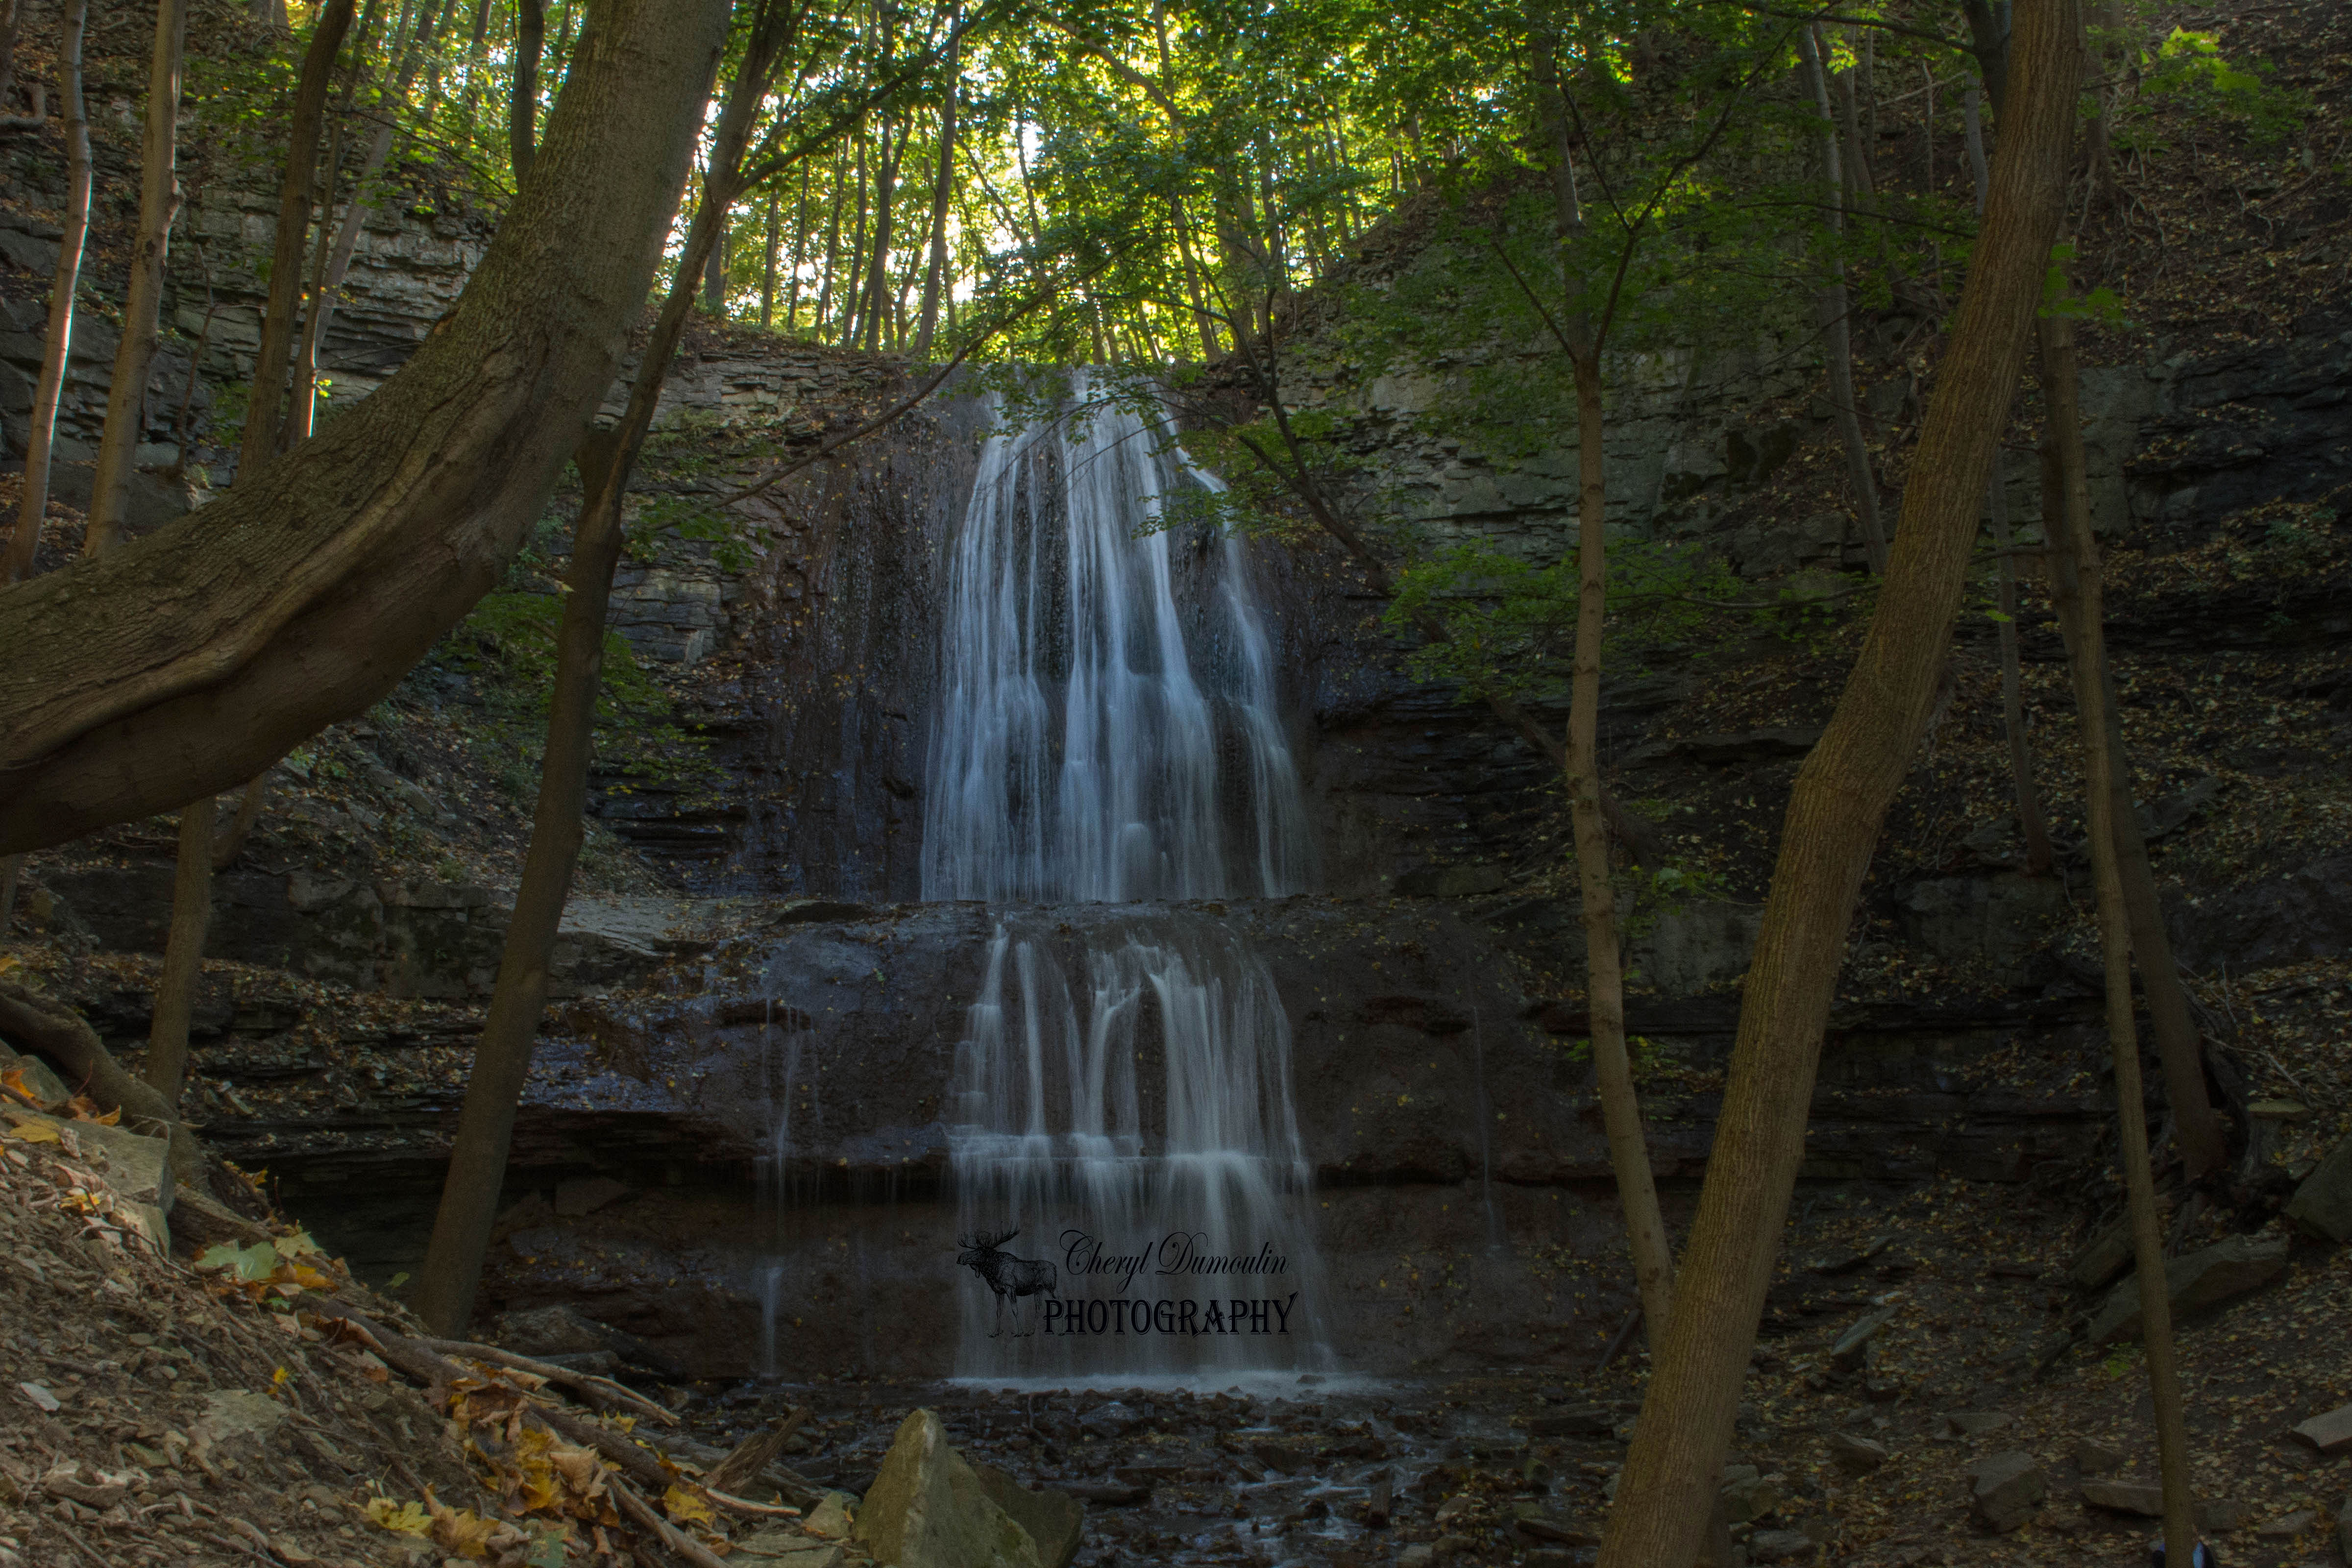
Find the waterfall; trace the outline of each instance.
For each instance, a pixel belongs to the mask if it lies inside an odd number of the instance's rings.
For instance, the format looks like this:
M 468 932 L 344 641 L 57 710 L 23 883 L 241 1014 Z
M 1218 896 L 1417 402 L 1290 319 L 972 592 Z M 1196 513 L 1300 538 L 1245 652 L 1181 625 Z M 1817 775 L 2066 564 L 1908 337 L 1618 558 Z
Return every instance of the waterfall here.
M 1307 886 L 1313 864 L 1299 781 L 1278 710 L 1275 661 L 1244 540 L 1169 518 L 1167 501 L 1188 487 L 1216 489 L 1160 426 L 1120 403 L 1104 403 L 1081 372 L 1061 417 L 987 439 L 969 510 L 950 552 L 937 710 L 928 759 L 923 896 L 1000 905 L 982 982 L 957 1058 L 950 1152 L 962 1236 L 1018 1234 L 1001 1247 L 1013 1260 L 1055 1266 L 1055 1291 L 1000 1303 L 980 1266 L 958 1272 L 963 1318 L 958 1372 L 975 1377 L 1192 1374 L 1320 1364 L 1318 1285 L 1307 1199 L 1311 1180 L 1291 1097 L 1288 1025 L 1266 968 L 1223 917 L 1170 900 L 1285 896 Z
M 1311 860 L 1297 775 L 1278 716 L 1273 659 L 1241 539 L 1163 523 L 1165 499 L 1183 485 L 1223 488 L 1130 409 L 1100 405 L 1078 424 L 1067 414 L 1039 429 L 991 435 L 950 558 L 937 716 L 929 754 L 922 869 L 923 897 L 1031 902 L 1280 896 L 1303 889 Z M 1090 386 L 1081 372 L 1073 395 L 1084 407 Z

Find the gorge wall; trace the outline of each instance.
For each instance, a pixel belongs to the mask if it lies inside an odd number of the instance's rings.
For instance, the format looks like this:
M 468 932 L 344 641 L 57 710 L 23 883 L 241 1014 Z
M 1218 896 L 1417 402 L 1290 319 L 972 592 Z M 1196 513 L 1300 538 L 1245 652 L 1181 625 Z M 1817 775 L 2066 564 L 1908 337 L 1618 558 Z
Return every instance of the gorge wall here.
M 673 880 L 667 894 L 577 902 L 569 919 L 558 1009 L 530 1083 L 488 1293 L 499 1310 L 572 1304 L 694 1372 L 742 1373 L 762 1361 L 848 1371 L 941 1372 L 953 1354 L 955 1219 L 945 1105 L 989 933 L 978 906 L 919 902 L 925 753 L 936 707 L 942 558 L 971 489 L 981 407 L 952 399 L 769 496 L 738 504 L 761 542 L 747 566 L 684 538 L 623 574 L 614 623 L 710 737 L 719 782 L 665 790 L 600 776 L 596 814 Z M 1549 767 L 1481 710 L 1406 675 L 1344 574 L 1310 554 L 1262 562 L 1276 601 L 1283 720 L 1299 759 L 1323 864 L 1318 894 L 1199 909 L 1250 936 L 1285 1002 L 1334 1331 L 1355 1368 L 1540 1363 L 1596 1354 L 1631 1300 L 1582 1037 L 1580 958 Z M 414 1266 L 504 921 L 503 889 L 281 859 L 221 879 L 199 1048 L 208 1132 L 376 1279 Z M 1827 1042 L 1806 1175 L 1813 1181 L 2057 1180 L 2091 1149 L 2102 1101 L 2096 984 L 2065 884 L 2019 876 L 1999 815 L 1977 800 L 1899 819 L 1856 934 L 1852 979 Z M 1705 890 L 1642 906 L 1633 1005 L 1657 1171 L 1678 1215 L 1702 1170 L 1779 805 L 1833 694 L 1833 664 L 1791 626 L 1762 625 L 1726 647 L 1658 650 L 1608 688 L 1604 749 L 1626 797 L 1659 805 Z M 2145 807 L 2185 847 L 2175 890 L 2185 954 L 2197 967 L 2340 955 L 2352 942 L 2347 864 L 2283 832 L 2264 858 L 2222 863 L 2200 834 L 2279 781 L 2327 768 L 2352 724 L 2340 555 L 2253 595 L 2158 584 L 2117 597 L 2116 640 L 2149 671 L 2257 658 L 2292 730 L 2258 757 L 2227 736 L 2150 770 Z M 2352 313 L 2320 306 L 2274 340 L 2095 368 L 2087 386 L 2096 516 L 2116 546 L 2189 555 L 2252 508 L 2317 506 L 2352 484 Z M 1761 592 L 1859 559 L 1844 510 L 1792 482 L 1827 437 L 1802 353 L 1768 343 L 1741 357 L 1665 356 L 1625 366 L 1626 410 L 1610 437 L 1620 527 L 1720 554 Z M 1577 479 L 1569 444 L 1508 462 L 1425 426 L 1444 389 L 1436 374 L 1354 385 L 1334 367 L 1318 385 L 1439 536 L 1477 537 L 1539 560 L 1561 550 Z M 730 332 L 697 344 L 672 379 L 665 428 L 721 455 L 706 493 L 736 475 L 733 437 L 836 429 L 905 384 L 898 364 Z M 326 361 L 341 396 L 387 374 L 453 298 L 485 232 L 477 217 L 404 214 L 369 228 Z M 174 445 L 185 388 L 194 432 L 249 351 L 253 289 L 224 259 L 262 209 L 208 201 L 194 226 L 223 244 L 208 306 L 183 269 L 173 319 L 208 347 L 159 366 L 150 429 L 155 517 L 203 499 L 194 470 L 225 458 L 198 433 Z M 167 856 L 37 873 L 36 921 L 83 954 L 80 996 L 120 1047 L 144 1037 L 144 996 L 104 961 L 161 949 Z M 24 376 L 42 226 L 0 215 L 2 360 Z M 67 426 L 87 458 L 111 349 L 94 317 Z M 1873 416 L 1893 429 L 1916 415 L 1907 372 L 1865 377 Z M 2030 456 L 2009 458 L 2011 512 L 2030 531 L 2040 512 Z M 1113 914 L 1075 904 L 1057 911 L 1071 942 Z M 1983 720 L 1979 692 L 1965 698 L 1946 748 Z M 16 382 L 0 374 L 0 417 L 21 418 Z M 2028 657 L 2051 667 L 2055 638 L 2034 626 Z M 1980 666 L 1990 629 L 1974 623 L 1962 647 Z M 396 814 L 403 778 L 367 797 Z

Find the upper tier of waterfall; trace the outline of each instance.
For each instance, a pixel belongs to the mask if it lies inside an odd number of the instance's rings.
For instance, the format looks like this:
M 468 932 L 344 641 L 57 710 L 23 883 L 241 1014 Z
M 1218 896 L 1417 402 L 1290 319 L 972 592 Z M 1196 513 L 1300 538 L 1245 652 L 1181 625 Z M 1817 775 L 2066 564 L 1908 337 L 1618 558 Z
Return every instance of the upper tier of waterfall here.
M 922 852 L 923 897 L 1003 901 L 1107 901 L 1286 894 L 1306 887 L 1313 860 L 1297 771 L 1277 710 L 1276 673 L 1243 540 L 1169 521 L 1166 501 L 1184 486 L 1220 488 L 1177 448 L 1168 429 L 1122 403 L 1103 401 L 1079 371 L 1069 409 L 1037 426 L 989 437 L 968 513 L 951 548 Z

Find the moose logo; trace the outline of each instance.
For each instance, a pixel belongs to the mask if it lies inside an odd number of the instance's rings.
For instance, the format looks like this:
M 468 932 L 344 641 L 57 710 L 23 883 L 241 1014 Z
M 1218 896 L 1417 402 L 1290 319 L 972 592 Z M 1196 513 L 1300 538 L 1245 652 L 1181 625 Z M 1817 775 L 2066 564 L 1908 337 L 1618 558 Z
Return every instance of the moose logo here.
M 1052 1262 L 1020 1258 L 1001 1250 L 1003 1244 L 1018 1235 L 1018 1227 L 993 1234 L 985 1233 L 960 1238 L 956 1263 L 971 1268 L 994 1293 L 996 1327 L 991 1331 L 991 1338 L 1002 1334 L 1007 1299 L 1013 1300 L 1015 1338 L 1035 1331 L 1020 1330 L 1020 1299 L 1034 1295 L 1055 1295 L 1058 1301 L 1058 1269 Z

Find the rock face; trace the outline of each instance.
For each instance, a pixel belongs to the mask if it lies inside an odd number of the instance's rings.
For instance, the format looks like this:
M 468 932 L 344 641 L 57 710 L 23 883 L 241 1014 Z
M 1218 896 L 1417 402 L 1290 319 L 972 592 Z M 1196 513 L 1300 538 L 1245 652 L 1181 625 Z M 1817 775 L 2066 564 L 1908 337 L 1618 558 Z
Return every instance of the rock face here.
M 1988 1528 L 1998 1532 L 2015 1531 L 2029 1521 L 2048 1497 L 2050 1489 L 2046 1475 L 2032 1456 L 2017 1450 L 1988 1457 L 1970 1467 L 1972 1515 Z
M 2284 1210 L 2286 1218 L 2310 1231 L 2338 1242 L 2352 1241 L 2352 1137 L 2336 1145 L 2301 1184 Z
M 509 912 L 502 895 L 484 887 L 425 880 L 336 877 L 299 866 L 286 870 L 237 870 L 215 878 L 206 957 L 245 963 L 401 997 L 488 998 L 494 984 Z M 578 900 L 565 910 L 554 956 L 554 996 L 596 993 L 639 979 L 692 945 L 669 934 L 709 910 L 693 900 Z M 53 870 L 45 879 L 70 921 L 81 924 L 108 950 L 161 954 L 168 931 L 171 868 L 159 863 Z
M 2209 1307 L 2260 1288 L 2284 1272 L 2290 1244 L 2283 1237 L 2237 1237 L 2168 1261 L 2166 1267 L 2167 1294 L 2175 1316 Z M 2138 1334 L 2141 1325 L 2141 1295 L 2137 1277 L 2116 1287 L 2089 1327 L 2089 1342 L 2096 1345 Z
M 871 1552 L 877 1562 L 901 1568 L 1044 1568 L 1036 1545 L 1025 1529 L 994 1501 L 982 1479 L 949 1443 L 937 1415 L 919 1408 L 904 1420 L 857 1513 L 853 1539 Z

